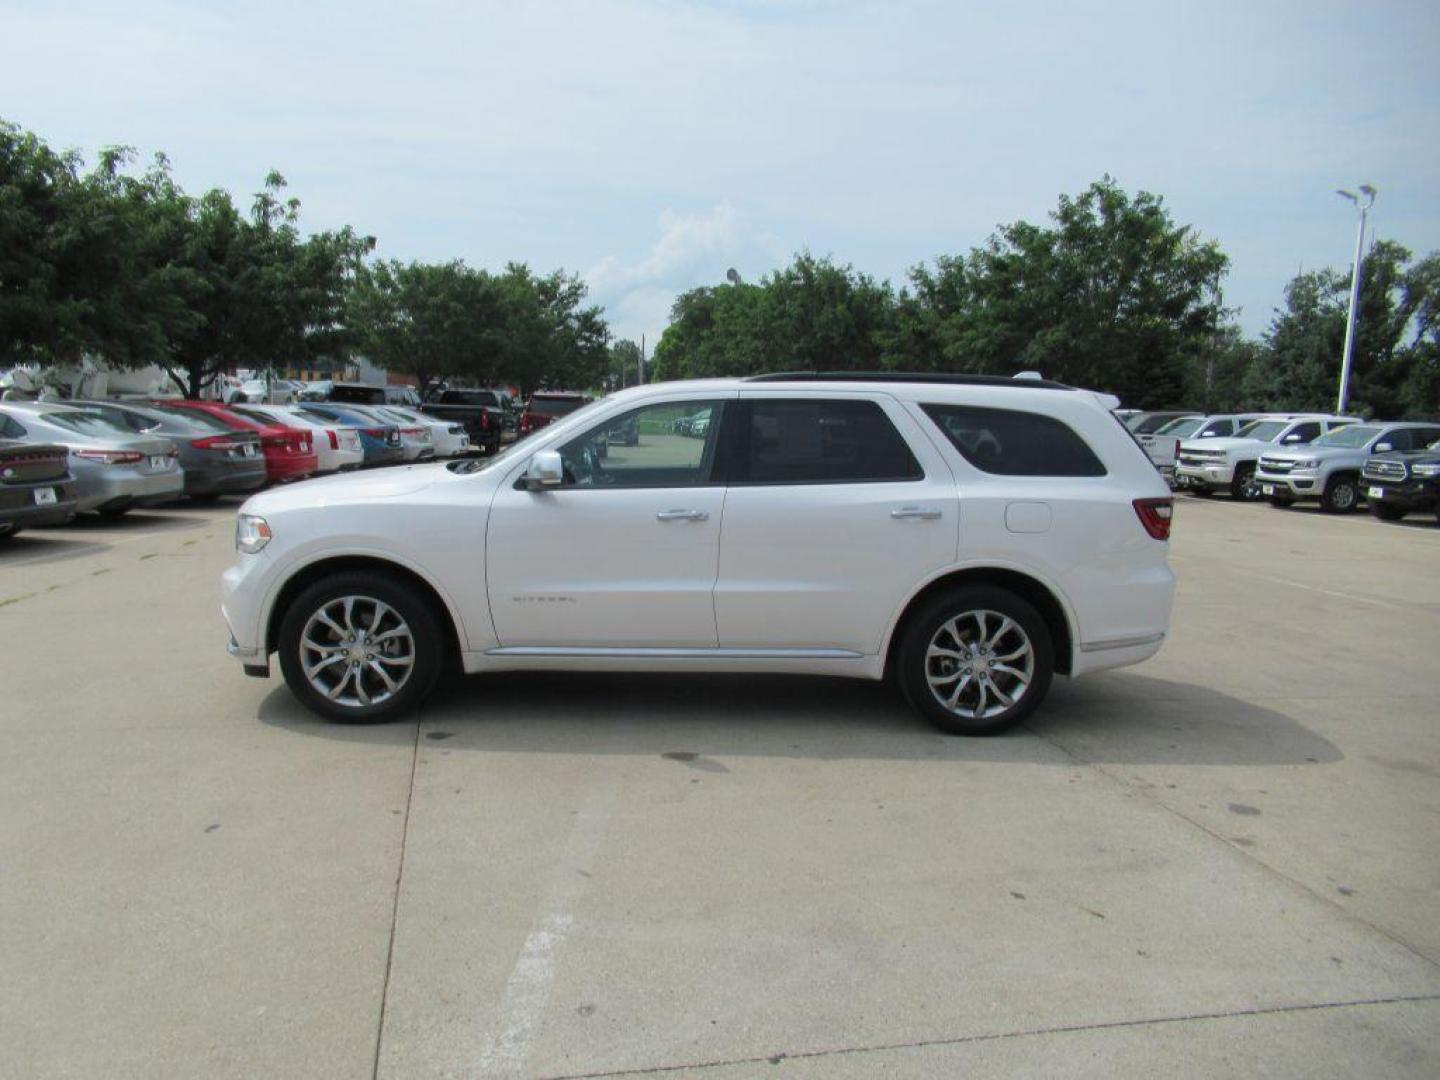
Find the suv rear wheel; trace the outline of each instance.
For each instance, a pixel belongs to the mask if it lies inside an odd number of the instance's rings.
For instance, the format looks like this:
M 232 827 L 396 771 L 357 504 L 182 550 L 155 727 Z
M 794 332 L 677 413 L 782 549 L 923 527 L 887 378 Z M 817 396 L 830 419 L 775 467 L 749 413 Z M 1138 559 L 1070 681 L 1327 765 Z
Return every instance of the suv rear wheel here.
M 329 719 L 355 724 L 392 720 L 418 705 L 432 690 L 443 668 L 444 637 L 431 603 L 408 584 L 380 573 L 348 572 L 324 578 L 305 589 L 286 612 L 280 628 L 278 646 L 280 665 L 288 686 L 302 702 Z
M 1048 691 L 1053 673 L 1053 644 L 1044 621 L 1030 603 L 1005 589 L 989 586 L 966 586 L 944 592 L 927 601 L 909 622 L 897 655 L 897 679 L 911 704 L 945 731 L 962 735 L 992 735 L 1018 724 L 1038 706 Z
M 1321 506 L 1328 513 L 1349 513 L 1355 509 L 1359 500 L 1359 489 L 1355 477 L 1345 474 L 1337 474 L 1328 481 L 1321 499 Z

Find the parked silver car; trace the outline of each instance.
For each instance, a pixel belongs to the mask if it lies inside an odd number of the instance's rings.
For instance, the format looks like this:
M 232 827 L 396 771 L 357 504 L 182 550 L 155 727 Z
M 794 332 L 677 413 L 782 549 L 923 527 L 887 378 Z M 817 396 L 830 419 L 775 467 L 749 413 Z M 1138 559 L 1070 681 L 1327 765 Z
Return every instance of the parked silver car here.
M 75 401 L 75 405 L 97 414 L 111 423 L 135 434 L 169 439 L 178 451 L 180 465 L 183 470 L 185 495 L 201 499 L 228 493 L 242 493 L 259 489 L 266 484 L 266 466 L 258 435 L 252 430 L 231 430 L 196 410 L 172 410 L 166 407 L 116 401 Z
M 138 435 L 115 426 L 95 413 L 55 402 L 6 402 L 0 405 L 0 412 L 23 431 L 23 440 L 63 445 L 69 450 L 71 472 L 75 477 L 77 509 L 116 517 L 135 507 L 174 500 L 182 495 L 184 479 L 175 446 L 167 439 Z

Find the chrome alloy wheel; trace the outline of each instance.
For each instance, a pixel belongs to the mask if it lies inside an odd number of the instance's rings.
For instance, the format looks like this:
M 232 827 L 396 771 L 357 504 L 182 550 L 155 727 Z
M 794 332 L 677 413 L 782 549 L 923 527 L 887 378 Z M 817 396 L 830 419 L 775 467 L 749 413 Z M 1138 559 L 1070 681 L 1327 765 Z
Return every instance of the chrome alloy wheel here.
M 1035 673 L 1035 652 L 1029 636 L 1017 621 L 1004 614 L 988 610 L 967 611 L 940 625 L 926 649 L 925 674 L 931 691 L 942 707 L 958 716 L 978 720 L 996 717 L 1017 705 L 1029 689 Z
M 327 600 L 306 621 L 299 638 L 299 659 L 308 682 L 320 695 L 342 706 L 363 707 L 378 704 L 394 696 L 409 680 L 415 661 L 415 642 L 409 626 L 394 608 L 373 597 L 349 595 Z

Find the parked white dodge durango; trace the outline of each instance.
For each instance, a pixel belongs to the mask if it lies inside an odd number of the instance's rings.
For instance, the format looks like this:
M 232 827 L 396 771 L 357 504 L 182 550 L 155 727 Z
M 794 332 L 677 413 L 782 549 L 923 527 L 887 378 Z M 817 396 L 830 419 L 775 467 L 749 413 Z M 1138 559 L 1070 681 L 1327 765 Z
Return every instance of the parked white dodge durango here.
M 914 706 L 950 732 L 986 735 L 1022 720 L 1042 701 L 1054 673 L 1076 676 L 1142 661 L 1157 652 L 1168 629 L 1174 582 L 1166 557 L 1172 505 L 1167 488 L 1133 438 L 1110 413 L 1114 398 L 1036 379 L 936 376 L 804 374 L 657 384 L 620 392 L 574 412 L 489 460 L 426 465 L 299 483 L 252 497 L 237 518 L 237 561 L 223 576 L 223 609 L 234 653 L 250 674 L 267 675 L 272 652 L 295 696 L 324 716 L 343 721 L 388 720 L 421 702 L 449 663 L 469 672 L 555 669 L 807 673 L 879 679 L 892 674 Z M 702 430 L 683 420 L 702 414 L 710 419 Z

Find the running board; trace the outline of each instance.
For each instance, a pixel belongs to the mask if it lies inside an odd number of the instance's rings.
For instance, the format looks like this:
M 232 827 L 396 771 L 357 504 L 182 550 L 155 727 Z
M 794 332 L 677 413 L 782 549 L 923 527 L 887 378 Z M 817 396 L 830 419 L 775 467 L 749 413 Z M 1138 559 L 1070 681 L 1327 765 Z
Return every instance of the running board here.
M 831 648 L 718 648 L 632 647 L 589 647 L 512 646 L 487 649 L 484 655 L 498 657 L 609 658 L 701 659 L 741 659 L 848 660 L 863 659 L 865 654 L 850 650 Z

